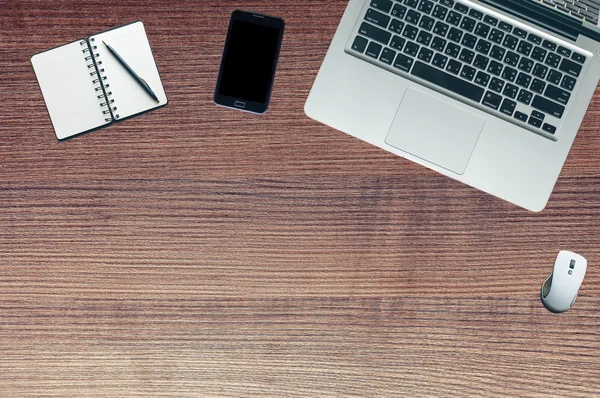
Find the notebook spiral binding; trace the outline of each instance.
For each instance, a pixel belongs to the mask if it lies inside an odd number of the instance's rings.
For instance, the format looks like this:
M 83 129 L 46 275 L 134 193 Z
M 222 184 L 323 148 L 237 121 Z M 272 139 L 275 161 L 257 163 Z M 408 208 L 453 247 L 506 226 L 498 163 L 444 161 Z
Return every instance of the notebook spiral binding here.
M 116 119 L 118 119 L 120 115 L 113 113 L 117 111 L 117 108 L 114 104 L 115 100 L 111 97 L 113 92 L 108 90 L 110 87 L 107 76 L 104 74 L 105 70 L 102 66 L 103 62 L 97 58 L 101 57 L 97 50 L 97 46 L 92 44 L 88 45 L 87 41 L 83 40 L 79 43 L 83 47 L 82 51 L 88 64 L 87 65 L 88 69 L 94 69 L 88 74 L 93 78 L 92 82 L 95 86 L 94 89 L 97 94 L 97 98 L 99 102 L 99 107 L 104 108 L 101 113 L 106 116 L 110 115 Z M 110 122 L 113 118 L 105 117 L 105 122 Z M 90 42 L 94 43 L 94 38 L 90 38 Z

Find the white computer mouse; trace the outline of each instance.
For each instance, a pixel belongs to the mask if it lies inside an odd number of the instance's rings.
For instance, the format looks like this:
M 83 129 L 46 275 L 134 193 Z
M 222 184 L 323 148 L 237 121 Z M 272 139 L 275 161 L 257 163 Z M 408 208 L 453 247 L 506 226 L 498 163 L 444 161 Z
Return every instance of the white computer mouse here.
M 544 282 L 541 289 L 541 299 L 543 303 L 550 311 L 558 313 L 566 311 L 571 308 L 576 299 L 587 269 L 587 260 L 582 256 L 572 252 L 566 251 L 560 251 L 556 259 L 552 273 L 549 276 Z

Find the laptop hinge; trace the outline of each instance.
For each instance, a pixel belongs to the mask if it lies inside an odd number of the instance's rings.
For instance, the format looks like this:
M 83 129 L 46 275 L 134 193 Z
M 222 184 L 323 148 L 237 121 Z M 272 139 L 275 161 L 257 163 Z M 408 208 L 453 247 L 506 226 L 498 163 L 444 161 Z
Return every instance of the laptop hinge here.
M 595 40 L 600 40 L 600 33 L 592 30 L 583 26 L 582 22 L 561 13 L 535 1 L 515 0 L 478 0 L 482 3 L 488 4 L 517 17 L 525 20 L 576 42 L 579 35 L 582 34 Z

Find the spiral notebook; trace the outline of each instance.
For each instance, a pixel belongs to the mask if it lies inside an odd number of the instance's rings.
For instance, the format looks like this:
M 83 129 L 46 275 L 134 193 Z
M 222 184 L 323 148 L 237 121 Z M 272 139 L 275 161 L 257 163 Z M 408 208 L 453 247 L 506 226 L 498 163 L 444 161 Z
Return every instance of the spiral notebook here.
M 30 59 L 44 98 L 56 135 L 59 140 L 102 127 L 123 119 L 166 105 L 167 99 L 145 30 L 141 20 L 96 34 L 35 55 Z M 159 102 L 153 99 L 108 50 L 102 41 L 111 45 L 135 72 L 146 81 L 158 98 Z

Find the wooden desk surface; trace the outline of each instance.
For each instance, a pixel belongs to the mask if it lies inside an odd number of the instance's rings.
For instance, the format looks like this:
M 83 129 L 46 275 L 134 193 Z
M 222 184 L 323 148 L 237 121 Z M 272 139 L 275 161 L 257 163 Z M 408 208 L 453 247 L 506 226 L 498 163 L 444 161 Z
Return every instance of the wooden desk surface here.
M 60 2 L 0 0 L 0 396 L 164 396 L 235 397 L 540 396 L 572 397 L 600 395 L 600 95 L 594 99 L 546 211 L 530 213 L 308 119 L 303 112 L 304 103 L 347 2 L 343 0 L 263 1 L 116 1 Z M 138 18 L 144 21 L 170 102 L 166 108 L 63 142 L 57 142 L 28 58 L 35 53 Z M 287 27 L 270 112 L 259 117 L 214 106 L 212 96 L 230 12 L 238 7 L 285 17 Z M 539 289 L 561 248 L 584 254 L 590 265 L 575 308 L 561 315 L 550 314 L 539 301 Z

